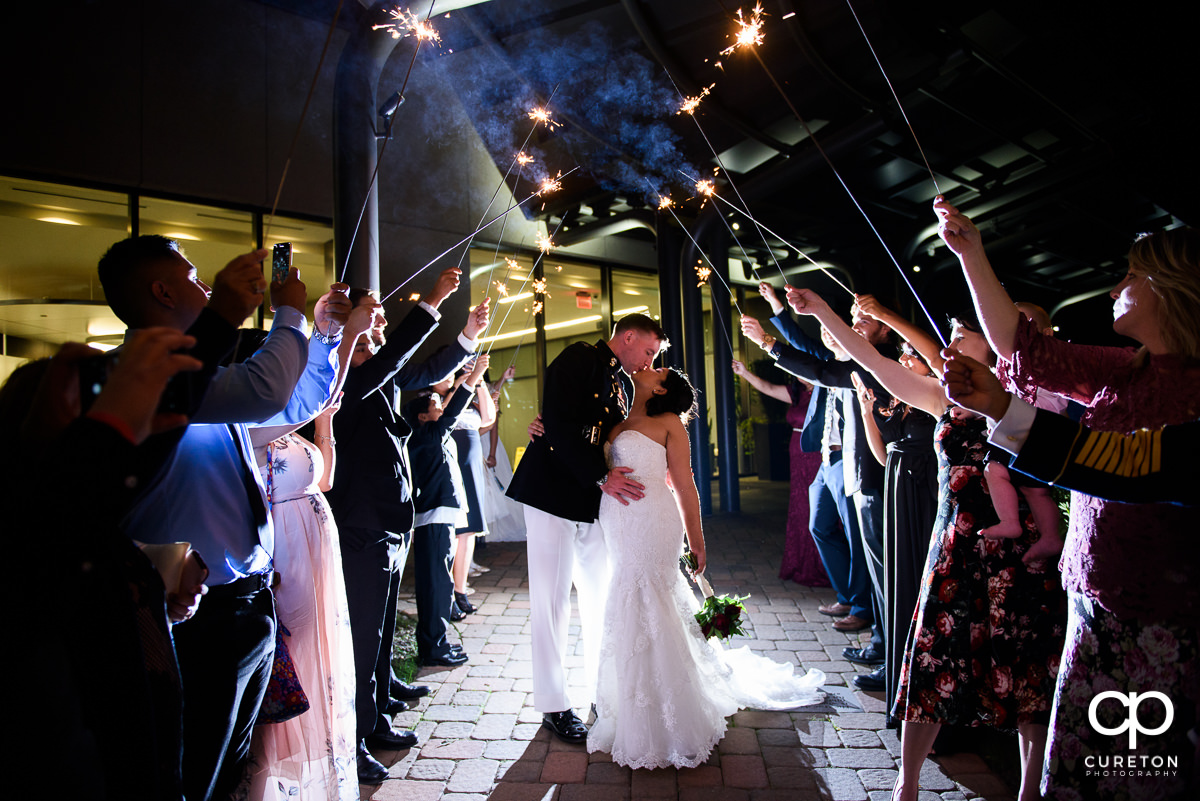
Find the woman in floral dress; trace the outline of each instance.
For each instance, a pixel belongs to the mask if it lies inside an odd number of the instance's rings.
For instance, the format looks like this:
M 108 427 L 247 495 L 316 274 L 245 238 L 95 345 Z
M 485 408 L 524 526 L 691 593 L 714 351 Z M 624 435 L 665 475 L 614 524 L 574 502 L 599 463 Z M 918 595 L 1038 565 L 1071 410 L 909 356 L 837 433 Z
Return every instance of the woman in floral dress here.
M 920 770 L 943 724 L 982 725 L 1017 731 L 1022 765 L 1021 801 L 1038 799 L 1038 776 L 1065 621 L 1065 600 L 1057 573 L 1050 565 L 1024 565 L 1020 558 L 1040 536 L 1028 518 L 1024 535 L 1016 539 L 988 540 L 977 532 L 996 519 L 982 478 L 986 452 L 984 419 L 950 405 L 937 378 L 919 375 L 880 354 L 840 319 L 819 296 L 809 290 L 789 289 L 788 298 L 795 312 L 815 315 L 844 349 L 898 399 L 939 419 L 934 436 L 939 462 L 939 509 L 916 613 L 909 634 L 895 711 L 903 719 L 901 771 L 892 798 L 914 801 L 918 795 Z M 991 354 L 982 335 L 955 320 L 950 345 L 986 364 Z
M 1200 701 L 1200 514 L 1195 507 L 1116 503 L 1073 492 L 1069 527 L 1062 558 L 1063 582 L 1069 594 L 1070 616 L 1046 755 L 1043 790 L 1047 798 L 1075 800 L 1196 798 L 1193 733 Z M 960 259 L 988 337 L 1002 357 L 1011 358 L 1016 389 L 1029 401 L 1038 387 L 1086 405 L 1082 422 L 1098 431 L 1129 432 L 1192 421 L 1200 417 L 1200 230 L 1179 228 L 1140 238 L 1129 251 L 1129 274 L 1112 290 L 1114 331 L 1140 342 L 1141 349 L 1076 345 L 1046 336 L 1017 312 L 988 262 L 977 227 L 942 198 L 934 206 L 941 220 L 941 236 Z M 1133 709 L 1116 699 L 1095 703 L 1101 692 L 1122 696 L 1159 692 L 1169 701 L 1145 700 Z M 1104 769 L 1115 756 L 1134 761 L 1138 772 Z M 1128 727 L 1132 718 L 1145 730 L 1161 732 L 1132 739 Z M 1155 761 L 1170 772 L 1154 771 Z M 1102 458 L 1122 458 L 1120 451 Z

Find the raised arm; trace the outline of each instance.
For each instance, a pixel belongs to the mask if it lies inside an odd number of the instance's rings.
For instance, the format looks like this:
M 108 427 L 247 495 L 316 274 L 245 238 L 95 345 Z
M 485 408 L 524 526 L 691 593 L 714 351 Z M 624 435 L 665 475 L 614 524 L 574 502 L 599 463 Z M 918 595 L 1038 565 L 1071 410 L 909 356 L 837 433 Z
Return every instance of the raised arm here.
M 868 370 L 887 391 L 904 402 L 928 412 L 935 417 L 940 416 L 947 404 L 937 379 L 919 376 L 895 361 L 884 357 L 868 342 L 856 333 L 831 310 L 827 303 L 811 290 L 793 288 L 788 291 L 788 302 L 797 313 L 813 315 L 818 319 L 834 339 L 853 360 Z
M 940 350 L 941 346 L 936 340 L 921 328 L 885 306 L 872 295 L 856 295 L 856 307 L 864 314 L 883 323 L 897 333 L 906 341 L 913 346 L 930 367 L 935 375 L 941 376 L 944 362 Z
M 974 305 L 981 325 L 993 351 L 1002 359 L 1011 360 L 1014 350 L 1017 327 L 1021 316 L 993 270 L 984 250 L 979 230 L 972 221 L 939 195 L 934 204 L 934 209 L 939 219 L 939 235 L 959 258 L 966 279 L 971 291 Z
M 858 372 L 854 372 L 852 376 L 854 380 L 855 389 L 858 396 L 860 413 L 863 419 L 864 428 L 872 455 L 880 465 L 886 466 L 886 447 L 874 415 L 875 403 L 875 398 L 873 390 L 864 384 Z
M 706 565 L 706 554 L 698 494 L 691 470 L 690 445 L 686 429 L 679 418 L 674 415 L 663 415 L 667 429 L 666 453 L 668 470 L 676 501 L 684 526 L 689 548 L 697 559 L 696 575 L 702 573 Z
M 753 373 L 744 363 L 738 360 L 733 360 L 732 367 L 735 374 L 743 378 L 755 389 L 763 394 L 789 404 L 791 403 L 791 396 L 786 386 L 771 383 Z

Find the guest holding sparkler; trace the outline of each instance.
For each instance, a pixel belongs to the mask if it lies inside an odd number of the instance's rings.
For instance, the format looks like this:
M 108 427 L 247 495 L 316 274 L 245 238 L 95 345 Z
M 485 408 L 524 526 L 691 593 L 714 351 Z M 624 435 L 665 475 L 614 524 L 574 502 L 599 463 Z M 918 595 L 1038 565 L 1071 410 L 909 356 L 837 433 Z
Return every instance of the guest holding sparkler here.
M 884 594 L 888 649 L 883 669 L 887 724 L 894 729 L 901 724 L 891 705 L 897 693 L 908 631 L 917 605 L 933 527 L 937 511 L 937 459 L 933 448 L 936 419 L 926 412 L 895 398 L 872 415 L 867 411 L 876 407 L 874 393 L 855 375 L 864 427 L 876 458 L 885 465 L 884 542 L 885 581 Z M 862 313 L 882 322 L 901 336 L 899 363 L 918 376 L 932 376 L 929 364 L 941 369 L 939 346 L 931 336 L 869 295 L 858 295 L 854 306 Z
M 1018 732 L 1023 772 L 1020 798 L 1027 801 L 1038 798 L 1037 783 L 1055 672 L 1065 624 L 1065 600 L 1054 570 L 1026 564 L 1021 559 L 1038 537 L 1030 519 L 1020 539 L 986 539 L 978 536 L 979 530 L 996 519 L 983 484 L 985 420 L 959 410 L 947 401 L 938 379 L 917 374 L 878 353 L 846 326 L 819 296 L 807 289 L 788 289 L 789 302 L 798 313 L 813 314 L 853 358 L 902 401 L 940 418 L 934 438 L 939 460 L 939 507 L 916 615 L 909 633 L 895 714 L 903 719 L 901 773 L 892 796 L 904 801 L 917 799 L 920 770 L 943 724 L 986 725 Z M 951 345 L 979 360 L 990 360 L 985 338 L 962 321 L 955 321 Z
M 826 343 L 829 356 L 823 357 L 782 344 L 765 334 L 757 320 L 743 316 L 741 323 L 742 333 L 765 350 L 785 371 L 828 390 L 824 412 L 823 464 L 827 465 L 826 481 L 840 479 L 841 503 L 852 502 L 854 513 L 844 532 L 813 527 L 813 534 L 836 589 L 840 578 L 847 576 L 849 586 L 838 594 L 852 598 L 850 614 L 833 622 L 833 629 L 850 633 L 871 627 L 871 643 L 863 648 L 846 648 L 842 655 L 851 662 L 875 667 L 884 664 L 886 644 L 884 620 L 883 529 L 883 469 L 872 455 L 861 418 L 847 357 L 835 341 Z M 856 314 L 854 329 L 874 347 L 883 346 L 890 333 L 886 326 L 864 315 Z M 883 672 L 875 671 L 855 677 L 854 682 L 861 690 L 883 690 Z M 872 379 L 868 378 L 880 404 L 887 404 L 891 397 Z
M 458 341 L 419 365 L 408 362 L 440 321 L 439 305 L 458 287 L 460 271 L 453 267 L 440 274 L 433 288 L 386 340 L 377 328 L 371 338 L 362 337 L 353 349 L 341 407 L 333 425 L 341 456 L 340 476 L 327 496 L 338 524 L 353 641 L 356 677 L 357 759 L 360 782 L 372 784 L 384 781 L 388 772 L 367 749 L 395 751 L 413 746 L 418 740 L 414 732 L 393 729 L 387 715 L 403 707 L 401 702 L 421 697 L 428 689 L 392 681 L 391 652 L 399 584 L 413 525 L 412 485 L 404 446 L 412 430 L 396 410 L 401 390 L 423 388 L 460 366 L 475 349 L 475 338 L 487 323 L 488 305 L 485 300 L 471 315 Z M 351 289 L 350 298 L 355 305 L 376 304 L 367 290 Z
M 742 361 L 734 360 L 732 364 L 734 373 L 745 380 L 762 394 L 788 404 L 787 420 L 793 427 L 789 443 L 790 474 L 789 479 L 789 500 L 784 549 L 778 576 L 811 587 L 829 587 L 830 582 L 819 552 L 809 528 L 810 509 L 809 489 L 821 468 L 820 452 L 806 452 L 801 444 L 804 421 L 814 389 L 809 383 L 795 379 L 786 385 L 774 384 L 756 375 Z
M 534 706 L 543 716 L 543 725 L 566 743 L 583 744 L 588 730 L 573 709 L 567 694 L 565 663 L 572 583 L 578 588 L 589 693 L 594 690 L 599 660 L 601 624 L 608 581 L 608 563 L 603 531 L 597 520 L 602 493 L 625 503 L 641 500 L 643 485 L 629 478 L 630 467 L 607 468 L 603 447 L 610 430 L 625 418 L 630 394 L 629 375 L 650 367 L 666 343 L 665 331 L 651 317 L 635 313 L 619 320 L 610 339 L 591 345 L 577 342 L 562 351 L 547 368 L 542 413 L 545 435 L 533 438 L 510 484 L 508 495 L 525 505 L 534 670 Z
M 300 424 L 252 429 L 255 457 L 267 489 L 276 537 L 272 564 L 277 580 L 274 590 L 277 621 L 287 631 L 284 641 L 297 678 L 309 701 L 309 709 L 294 718 L 256 726 L 242 797 L 256 800 L 274 798 L 280 792 L 318 801 L 350 801 L 358 798 L 354 701 L 355 693 L 353 650 L 337 528 L 323 492 L 332 486 L 333 454 L 332 420 L 354 348 L 373 326 L 377 303 L 362 303 L 350 311 L 339 349 L 338 377 L 330 401 L 316 418 L 316 445 L 297 434 Z M 346 285 L 333 285 L 347 305 Z
M 1195 749 L 1188 736 L 1200 697 L 1200 559 L 1195 535 L 1200 520 L 1194 507 L 1119 504 L 1075 493 L 1062 557 L 1063 581 L 1070 594 L 1070 620 L 1056 695 L 1042 788 L 1049 798 L 1183 797 L 1192 778 Z M 1130 248 L 1128 273 L 1113 290 L 1113 330 L 1140 343 L 1139 349 L 1074 345 L 1046 335 L 1018 312 L 990 266 L 979 231 L 969 218 L 939 196 L 934 205 L 943 239 L 960 260 L 988 339 L 1001 357 L 1012 360 L 1017 389 L 1029 402 L 1036 387 L 1068 397 L 1087 406 L 1081 421 L 1096 430 L 1122 433 L 1197 420 L 1200 413 L 1200 230 L 1182 227 L 1142 237 Z M 1170 776 L 1128 778 L 1086 768 L 1097 756 L 1126 752 L 1131 741 L 1124 736 L 1101 734 L 1128 722 L 1129 709 L 1119 704 L 1091 704 L 1100 688 L 1122 694 L 1158 692 L 1169 698 L 1169 704 L 1142 704 L 1138 713 L 1144 731 L 1162 726 L 1173 711 L 1171 725 L 1155 736 L 1139 737 L 1131 759 L 1178 759 L 1178 770 Z

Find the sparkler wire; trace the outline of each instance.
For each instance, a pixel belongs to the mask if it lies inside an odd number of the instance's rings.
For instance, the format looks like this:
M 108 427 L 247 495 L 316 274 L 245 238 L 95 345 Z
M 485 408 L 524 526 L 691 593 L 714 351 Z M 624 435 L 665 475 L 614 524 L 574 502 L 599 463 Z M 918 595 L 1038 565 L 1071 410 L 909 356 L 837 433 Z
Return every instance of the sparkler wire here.
M 328 31 L 327 36 L 292 139 L 281 175 L 271 210 L 268 216 L 263 239 L 264 244 L 269 237 L 270 231 L 297 144 L 308 109 L 315 91 L 316 85 L 338 21 L 344 0 L 339 0 Z
M 715 160 L 735 194 L 744 207 L 749 208 L 734 182 L 731 174 L 705 132 L 695 114 L 695 108 L 691 112 L 687 112 L 692 118 L 700 134 L 713 154 Z M 746 213 L 747 218 L 753 222 L 758 230 L 768 254 L 786 283 L 787 278 L 766 239 L 756 221 Z M 687 100 L 667 70 L 667 76 L 680 96 Z M 752 262 L 751 267 L 757 280 L 762 280 Z
M 469 235 L 445 250 L 425 265 L 405 279 L 394 289 L 381 299 L 381 303 L 386 301 L 413 279 L 458 247 L 464 244 L 480 232 L 498 220 L 516 210 L 540 194 L 535 191 L 526 198 L 477 228 Z M 580 168 L 576 166 L 562 177 L 569 175 Z
M 711 266 L 710 275 L 716 275 L 729 293 L 734 306 L 738 312 L 739 316 L 744 316 L 734 293 L 715 266 L 688 229 L 682 222 L 671 207 L 667 206 L 668 211 L 684 231 L 700 255 Z M 725 340 L 729 344 L 730 354 L 734 353 L 732 338 L 732 327 L 722 329 L 727 333 Z M 718 305 L 712 295 L 712 289 L 710 284 L 710 298 L 714 312 L 717 316 L 719 321 L 723 323 L 717 310 Z
M 851 0 L 846 0 L 846 4 L 855 20 L 870 51 L 886 83 L 909 130 L 915 144 L 929 173 L 936 192 L 942 194 L 935 175 L 901 101 L 868 36 L 866 31 L 853 6 Z
M 346 258 L 338 281 L 344 283 L 354 245 L 380 169 L 384 153 L 391 139 L 395 119 L 389 118 L 387 125 L 387 134 L 376 158 L 376 164 L 366 191 L 360 212 L 346 252 Z M 413 54 L 403 82 L 398 94 L 402 102 L 404 97 L 404 93 L 424 37 L 417 36 Z M 430 6 L 425 19 L 425 23 L 429 22 L 437 0 L 431 0 Z
M 937 324 L 896 258 L 888 247 L 882 236 L 840 174 L 812 131 L 804 117 L 800 115 L 789 97 L 780 85 L 757 51 L 751 50 L 754 56 L 778 92 L 802 126 L 819 153 L 830 168 L 838 182 L 867 223 L 901 276 L 931 325 L 935 334 L 943 346 L 947 344 Z
M 721 195 L 713 191 L 709 195 L 720 200 L 736 211 L 742 214 L 757 227 L 777 238 L 800 256 L 807 260 L 817 269 L 821 271 L 834 282 L 852 296 L 856 294 L 827 268 L 814 260 L 809 255 L 757 220 L 744 208 L 740 208 Z M 687 173 L 679 172 L 687 177 Z M 784 276 L 785 284 L 788 279 Z
M 524 289 L 527 284 L 532 278 L 537 269 L 538 265 L 542 263 L 547 252 L 539 249 L 538 254 L 526 277 L 522 282 L 516 294 L 520 294 Z M 512 309 L 515 303 L 511 303 L 497 330 L 502 330 L 504 325 L 511 314 Z M 558 232 L 565 221 L 565 215 L 559 222 L 550 236 L 551 241 Z M 490 354 L 496 340 L 494 339 L 489 342 L 487 353 Z M 522 336 L 517 345 L 519 351 L 520 343 L 524 337 Z M 530 318 L 535 314 L 531 311 Z M 535 307 L 531 303 L 531 309 Z M 491 321 L 489 318 L 489 328 Z

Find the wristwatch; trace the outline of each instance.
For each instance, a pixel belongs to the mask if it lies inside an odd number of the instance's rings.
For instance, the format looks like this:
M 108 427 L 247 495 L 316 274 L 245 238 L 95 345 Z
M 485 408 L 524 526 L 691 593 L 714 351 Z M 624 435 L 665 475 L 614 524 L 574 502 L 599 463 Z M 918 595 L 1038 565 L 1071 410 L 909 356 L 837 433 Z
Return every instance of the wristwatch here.
M 342 329 L 339 328 L 338 333 L 332 336 L 328 336 L 321 333 L 314 322 L 312 329 L 312 338 L 327 346 L 332 346 L 338 344 L 342 339 Z
M 770 335 L 765 335 L 763 340 L 760 344 L 760 347 L 765 351 L 769 353 L 772 349 L 777 340 L 776 338 Z

